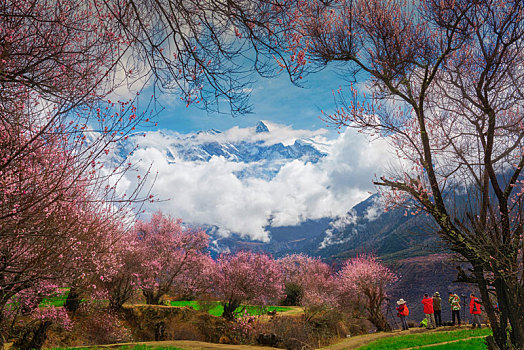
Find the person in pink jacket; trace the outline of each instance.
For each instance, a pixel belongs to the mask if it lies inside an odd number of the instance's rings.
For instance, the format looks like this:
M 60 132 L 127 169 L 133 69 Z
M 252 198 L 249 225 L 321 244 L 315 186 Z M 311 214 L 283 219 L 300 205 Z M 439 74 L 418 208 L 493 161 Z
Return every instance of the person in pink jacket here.
M 422 303 L 424 306 L 424 313 L 427 319 L 427 327 L 428 329 L 432 329 L 436 328 L 433 305 L 433 299 L 428 296 L 428 294 L 424 294 L 424 299 L 423 297 Z
M 472 316 L 472 322 L 473 328 L 475 328 L 477 324 L 479 328 L 483 328 L 481 326 L 480 316 L 481 312 L 481 305 L 478 298 L 472 293 L 470 296 L 470 306 L 469 304 L 470 309 L 470 313 Z

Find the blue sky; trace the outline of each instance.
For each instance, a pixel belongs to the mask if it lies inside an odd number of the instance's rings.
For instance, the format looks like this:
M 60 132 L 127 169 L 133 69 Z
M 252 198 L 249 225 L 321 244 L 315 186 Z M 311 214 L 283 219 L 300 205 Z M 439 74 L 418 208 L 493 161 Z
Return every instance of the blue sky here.
M 266 120 L 292 126 L 298 129 L 313 130 L 326 127 L 326 123 L 319 118 L 322 110 L 328 111 L 333 108 L 334 103 L 332 91 L 343 85 L 347 85 L 335 68 L 328 68 L 323 71 L 307 77 L 304 81 L 304 87 L 298 87 L 292 84 L 287 76 L 283 75 L 272 79 L 258 78 L 253 87 L 250 100 L 253 107 L 253 113 L 233 118 L 230 114 L 210 114 L 194 105 L 188 107 L 175 95 L 162 95 L 160 101 L 165 109 L 158 115 L 159 128 L 185 133 L 211 129 L 226 130 L 234 126 L 245 127 L 253 126 L 260 120 Z

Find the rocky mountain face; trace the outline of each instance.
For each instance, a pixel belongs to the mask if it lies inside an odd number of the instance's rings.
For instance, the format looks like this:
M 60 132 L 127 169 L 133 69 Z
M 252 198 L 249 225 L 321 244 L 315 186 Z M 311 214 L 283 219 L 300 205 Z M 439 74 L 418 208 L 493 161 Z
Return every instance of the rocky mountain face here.
M 276 256 L 281 256 L 297 252 L 303 252 L 313 256 L 319 256 L 334 262 L 339 262 L 361 253 L 368 253 L 375 254 L 388 261 L 392 261 L 411 256 L 428 255 L 441 250 L 442 246 L 437 237 L 433 234 L 435 227 L 430 218 L 423 215 L 410 215 L 399 209 L 385 212 L 380 196 L 376 194 L 358 204 L 349 211 L 346 216 L 337 218 L 325 218 L 317 220 L 308 220 L 296 226 L 272 227 L 265 227 L 270 233 L 271 240 L 267 243 L 246 241 L 235 235 L 225 238 L 217 237 L 210 231 L 216 242 L 217 250 L 236 250 L 248 246 L 254 249 L 269 252 Z

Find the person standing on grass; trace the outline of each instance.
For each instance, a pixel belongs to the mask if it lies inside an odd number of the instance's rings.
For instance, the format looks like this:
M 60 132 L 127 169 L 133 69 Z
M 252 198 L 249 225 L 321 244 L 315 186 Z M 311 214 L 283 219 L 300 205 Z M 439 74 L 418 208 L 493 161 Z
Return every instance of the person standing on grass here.
M 432 299 L 433 299 L 433 303 L 434 315 L 436 323 L 436 327 L 438 327 L 442 326 L 441 313 L 441 298 L 439 292 L 435 292 Z
M 398 312 L 397 316 L 400 317 L 401 322 L 402 326 L 402 330 L 408 330 L 409 328 L 408 324 L 407 323 L 406 318 L 409 314 L 409 310 L 404 299 L 401 298 L 398 302 L 397 300 L 397 305 L 396 309 Z
M 472 316 L 472 324 L 473 328 L 475 328 L 477 324 L 479 329 L 482 328 L 481 325 L 480 317 L 481 311 L 481 305 L 478 298 L 472 293 L 471 292 L 470 299 L 470 313 Z
M 454 326 L 456 324 L 455 323 L 456 318 L 459 326 L 461 324 L 460 315 L 460 308 L 461 310 L 460 301 L 461 301 L 458 295 L 451 292 L 449 292 L 449 296 L 448 301 L 450 304 L 451 309 L 452 313 L 452 322 Z
M 434 314 L 433 303 L 433 299 L 428 296 L 428 294 L 424 294 L 424 299 L 423 297 L 422 303 L 424 306 L 424 313 L 428 321 L 427 324 L 427 329 L 432 329 L 436 328 Z

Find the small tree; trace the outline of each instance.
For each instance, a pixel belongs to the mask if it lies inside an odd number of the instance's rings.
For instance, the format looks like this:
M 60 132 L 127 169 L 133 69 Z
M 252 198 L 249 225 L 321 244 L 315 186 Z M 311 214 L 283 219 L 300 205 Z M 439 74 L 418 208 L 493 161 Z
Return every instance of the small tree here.
M 221 299 L 224 306 L 223 318 L 234 319 L 234 312 L 243 302 L 254 302 L 264 304 L 274 301 L 281 297 L 283 290 L 282 275 L 279 267 L 276 261 L 268 255 L 246 251 L 240 251 L 235 254 L 223 254 L 218 257 L 216 264 L 216 271 L 214 281 L 214 290 L 217 296 Z
M 159 304 L 162 297 L 183 280 L 187 278 L 187 273 L 195 264 L 199 264 L 199 259 L 208 259 L 204 252 L 208 244 L 208 237 L 203 230 L 184 229 L 181 225 L 181 220 L 176 220 L 168 216 L 164 216 L 161 212 L 156 212 L 149 222 L 138 221 L 135 226 L 137 249 L 140 255 L 139 261 L 141 265 L 138 275 L 139 284 L 148 304 Z
M 319 312 L 337 305 L 336 290 L 336 282 L 334 278 L 332 269 L 318 258 L 314 258 L 301 254 L 292 254 L 277 260 L 283 272 L 285 288 L 287 294 L 284 302 L 293 300 L 295 305 L 299 305 L 303 306 L 307 317 L 310 318 Z
M 349 298 L 363 302 L 368 315 L 368 319 L 376 326 L 379 331 L 388 331 L 392 328 L 388 323 L 382 311 L 386 297 L 387 297 L 386 290 L 387 286 L 396 281 L 397 277 L 391 270 L 379 262 L 376 257 L 362 255 L 346 261 L 338 274 L 341 297 L 345 298 Z
M 138 288 L 138 275 L 141 270 L 141 258 L 142 256 L 137 248 L 138 244 L 135 232 L 132 230 L 122 234 L 120 240 L 115 243 L 112 248 L 112 252 L 114 259 L 112 266 L 104 271 L 104 275 L 97 279 L 95 283 L 99 286 L 102 291 L 105 292 L 109 301 L 109 308 L 113 311 L 119 311 L 122 307 L 133 295 Z

